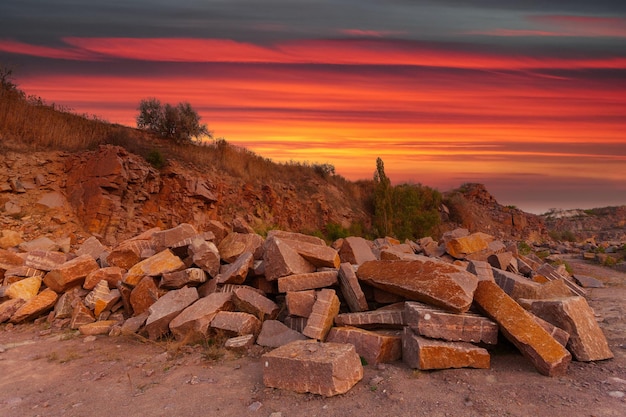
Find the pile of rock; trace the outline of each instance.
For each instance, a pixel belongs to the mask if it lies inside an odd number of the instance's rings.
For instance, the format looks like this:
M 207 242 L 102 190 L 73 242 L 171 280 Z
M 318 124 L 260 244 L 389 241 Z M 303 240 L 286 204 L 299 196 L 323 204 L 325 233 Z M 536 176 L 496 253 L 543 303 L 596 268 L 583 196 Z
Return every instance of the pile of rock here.
M 501 333 L 544 375 L 560 375 L 566 372 L 570 360 L 593 361 L 611 358 L 612 354 L 584 296 L 584 290 L 554 268 L 535 257 L 518 255 L 515 244 L 507 245 L 486 234 L 459 229 L 446 234 L 439 243 L 430 238 L 402 243 L 390 238 L 369 241 L 358 237 L 341 238 L 330 246 L 317 237 L 274 230 L 265 239 L 240 222 L 231 231 L 218 222 L 210 222 L 210 229 L 200 232 L 187 223 L 167 230 L 152 229 L 108 249 L 92 236 L 74 250 L 44 237 L 30 242 L 11 241 L 5 232 L 4 248 L 0 250 L 0 321 L 15 324 L 40 317 L 55 327 L 68 327 L 89 335 L 104 334 L 115 335 L 139 333 L 154 340 L 170 334 L 182 343 L 199 343 L 220 334 L 228 336 L 225 348 L 245 350 L 255 344 L 274 349 L 263 356 L 265 385 L 328 396 L 346 392 L 363 377 L 362 363 L 378 363 L 402 360 L 411 367 L 426 370 L 464 367 L 489 368 L 490 362 L 489 347 L 496 344 Z

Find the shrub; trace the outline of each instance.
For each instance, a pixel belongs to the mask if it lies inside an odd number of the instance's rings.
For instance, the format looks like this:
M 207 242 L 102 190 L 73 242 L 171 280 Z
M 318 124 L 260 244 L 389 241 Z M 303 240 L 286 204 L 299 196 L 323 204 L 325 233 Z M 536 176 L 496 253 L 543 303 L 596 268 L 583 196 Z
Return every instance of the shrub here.
M 189 142 L 194 139 L 201 141 L 202 137 L 213 137 L 205 124 L 200 124 L 201 118 L 188 102 L 179 103 L 176 107 L 169 104 L 162 105 L 158 99 L 154 98 L 142 99 L 138 107 L 139 113 L 136 119 L 138 129 L 146 130 L 157 134 L 163 137 L 172 139 L 179 143 Z
M 165 158 L 159 150 L 154 149 L 150 151 L 145 159 L 149 163 L 155 168 L 160 169 L 164 167 L 166 162 Z

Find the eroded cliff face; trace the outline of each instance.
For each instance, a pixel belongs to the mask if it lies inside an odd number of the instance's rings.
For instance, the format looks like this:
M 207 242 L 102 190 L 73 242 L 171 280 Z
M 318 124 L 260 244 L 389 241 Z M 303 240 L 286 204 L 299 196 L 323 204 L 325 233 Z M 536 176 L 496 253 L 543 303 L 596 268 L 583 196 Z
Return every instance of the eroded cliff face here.
M 10 153 L 0 156 L 0 185 L 0 205 L 3 210 L 0 227 L 21 231 L 26 237 L 46 233 L 80 237 L 94 235 L 110 245 L 152 227 L 169 228 L 182 223 L 189 223 L 203 230 L 212 219 L 228 223 L 238 217 L 245 219 L 252 227 L 261 231 L 271 228 L 312 232 L 321 229 L 328 223 L 336 223 L 346 227 L 355 222 L 366 224 L 370 221 L 361 201 L 346 195 L 333 185 L 320 178 L 310 178 L 306 184 L 293 184 L 289 178 L 277 178 L 269 182 L 252 183 L 220 173 L 210 167 L 201 169 L 170 160 L 162 170 L 155 169 L 142 158 L 116 146 L 106 145 L 92 151 L 73 153 L 58 152 Z

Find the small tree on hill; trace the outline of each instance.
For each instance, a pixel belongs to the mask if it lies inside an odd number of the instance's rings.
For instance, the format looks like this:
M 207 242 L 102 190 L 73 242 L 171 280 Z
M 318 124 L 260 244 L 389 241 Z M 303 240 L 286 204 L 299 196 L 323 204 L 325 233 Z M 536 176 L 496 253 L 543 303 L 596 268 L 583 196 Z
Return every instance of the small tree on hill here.
M 169 104 L 163 105 L 158 99 L 154 98 L 142 99 L 138 107 L 139 113 L 136 119 L 138 128 L 152 132 L 164 137 L 173 139 L 178 143 L 182 143 L 191 141 L 195 139 L 198 140 L 204 136 L 212 138 L 212 134 L 208 129 L 206 124 L 200 124 L 201 118 L 188 102 L 179 103 L 176 107 Z

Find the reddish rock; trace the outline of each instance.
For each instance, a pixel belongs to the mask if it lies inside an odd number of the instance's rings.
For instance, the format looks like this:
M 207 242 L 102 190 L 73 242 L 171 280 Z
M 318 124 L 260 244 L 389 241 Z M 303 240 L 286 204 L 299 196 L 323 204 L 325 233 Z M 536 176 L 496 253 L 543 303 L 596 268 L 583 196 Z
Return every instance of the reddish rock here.
M 490 356 L 486 349 L 481 348 L 465 342 L 447 342 L 439 340 L 425 338 L 415 334 L 408 326 L 404 331 L 402 338 L 402 359 L 409 367 L 422 370 L 461 368 L 467 367 L 488 369 L 490 366 Z
M 99 282 L 103 280 L 107 282 L 109 288 L 115 288 L 118 282 L 122 281 L 123 275 L 124 270 L 118 267 L 105 267 L 93 271 L 87 275 L 83 284 L 83 288 L 90 290 L 94 289 Z
M 401 359 L 402 355 L 402 332 L 398 330 L 387 330 L 371 331 L 354 327 L 334 327 L 330 331 L 327 337 L 327 342 L 346 343 L 354 345 L 357 353 L 366 360 L 368 364 L 389 363 Z
M 494 281 L 494 276 L 491 265 L 484 261 L 480 261 L 470 260 L 467 267 L 468 272 L 472 273 L 472 274 L 476 275 L 479 281 L 485 280 Z
M 535 367 L 541 373 L 548 376 L 564 375 L 571 360 L 571 354 L 533 319 L 532 315 L 525 310 L 514 300 L 509 296 L 495 283 L 488 281 L 480 281 L 474 296 L 475 303 L 484 313 L 498 324 L 503 335 L 517 347 L 521 352 Z
M 461 237 L 452 238 L 446 242 L 446 252 L 457 259 L 462 259 L 471 254 L 488 249 L 489 242 L 485 238 L 484 234 L 480 233 L 473 233 L 473 234 Z
M 67 257 L 63 252 L 34 250 L 28 253 L 23 263 L 26 267 L 37 269 L 44 271 L 51 271 L 59 267 L 66 262 Z
M 261 322 L 253 315 L 248 313 L 240 312 L 220 311 L 215 316 L 211 322 L 210 326 L 211 328 L 223 331 L 228 334 L 239 335 L 252 334 L 256 335 L 260 332 L 261 326 Z
M 267 239 L 274 237 L 284 240 L 295 241 L 314 245 L 321 246 L 327 246 L 324 240 L 318 237 L 299 233 L 284 231 L 275 229 L 269 231 L 267 235 Z
M 171 290 L 179 289 L 185 286 L 197 286 L 207 281 L 206 272 L 199 268 L 188 268 L 183 270 L 169 273 L 164 273 L 159 283 L 159 287 Z
M 61 293 L 73 286 L 81 285 L 88 274 L 100 268 L 95 260 L 89 255 L 83 255 L 66 262 L 46 274 L 43 281 L 46 286 L 58 293 Z
M 43 278 L 45 276 L 45 272 L 37 269 L 31 268 L 24 266 L 20 266 L 5 270 L 4 275 L 4 284 L 7 285 L 13 282 L 15 282 L 22 278 L 36 277 Z M 0 277 L 2 271 L 0 269 Z
M 268 280 L 273 281 L 281 277 L 296 274 L 301 274 L 314 272 L 316 267 L 307 261 L 288 245 L 278 238 L 272 237 L 267 240 L 265 246 L 265 252 L 263 256 L 265 267 L 265 275 Z
M 155 246 L 155 250 L 158 252 L 162 251 L 168 248 L 173 248 L 180 247 L 182 242 L 188 241 L 199 234 L 192 224 L 182 223 L 170 229 L 155 232 L 152 236 L 152 240 Z
M 84 302 L 89 309 L 94 310 L 95 306 L 96 300 L 109 297 L 110 291 L 107 281 L 100 281 L 96 287 L 85 297 Z
M 287 292 L 285 297 L 288 315 L 308 318 L 311 314 L 316 297 L 316 290 L 306 290 L 308 291 Z
M 137 284 L 130 294 L 130 302 L 134 315 L 138 315 L 148 310 L 150 306 L 158 300 L 159 296 L 159 292 L 154 277 L 146 276 Z
M 262 356 L 263 368 L 263 382 L 268 387 L 285 389 L 301 393 L 310 392 L 328 397 L 345 393 L 363 378 L 363 368 L 358 355 L 353 345 L 333 343 L 320 343 L 312 341 L 296 341 L 280 347 Z
M 361 265 L 363 262 L 377 260 L 370 246 L 366 240 L 360 237 L 348 237 L 344 239 L 339 251 L 340 259 L 342 263 L 346 262 L 355 265 Z
M 420 260 L 408 261 L 370 261 L 363 264 L 357 269 L 357 275 L 360 280 L 377 288 L 405 297 L 410 300 L 421 301 L 455 312 L 464 312 L 469 309 L 478 280 L 476 276 L 456 266 L 430 258 L 420 256 Z
M 26 302 L 25 300 L 17 298 L 18 299 L 11 299 L 0 303 L 0 323 L 3 323 L 9 320 L 18 309 L 23 306 Z
M 47 288 L 21 306 L 11 317 L 10 322 L 13 323 L 18 323 L 32 319 L 33 319 L 53 309 L 54 306 L 58 298 L 58 294 L 51 289 Z
M 313 307 L 312 312 L 307 321 L 307 324 L 302 333 L 306 336 L 313 339 L 324 340 L 334 323 L 334 319 L 338 314 L 340 306 L 340 302 L 333 289 L 323 289 L 318 292 L 315 303 Z
M 404 316 L 406 323 L 416 334 L 430 338 L 451 341 L 458 341 L 491 344 L 497 344 L 498 328 L 496 323 L 489 319 L 480 315 L 467 312 L 460 314 L 452 313 L 416 302 L 405 302 Z
M 267 320 L 263 322 L 261 330 L 257 339 L 256 343 L 261 346 L 276 348 L 298 340 L 307 340 L 307 338 L 301 333 L 291 329 L 281 322 L 276 320 Z
M 36 296 L 38 293 L 41 286 L 42 280 L 40 277 L 31 277 L 22 279 L 9 285 L 5 292 L 5 296 L 14 299 L 20 298 L 27 301 Z
M 126 270 L 130 269 L 134 265 L 138 263 L 142 260 L 142 253 L 152 251 L 154 251 L 155 246 L 150 240 L 134 239 L 132 240 L 124 241 L 114 248 L 106 258 L 108 264 L 119 267 Z
M 106 248 L 96 237 L 92 236 L 83 242 L 80 246 L 76 251 L 76 255 L 80 256 L 85 255 L 89 255 L 96 259 L 101 258 L 99 257 L 106 252 Z
M 188 253 L 192 260 L 193 264 L 202 269 L 209 274 L 210 277 L 214 278 L 218 275 L 220 268 L 220 254 L 216 246 L 212 242 L 208 242 L 203 239 L 197 238 L 193 239 L 188 247 Z
M 587 291 L 576 284 L 572 280 L 558 272 L 556 268 L 549 264 L 545 263 L 536 269 L 536 273 L 541 275 L 545 277 L 548 281 L 558 280 L 562 280 L 565 285 L 569 288 L 573 295 L 583 296 L 583 297 L 587 295 Z
M 150 306 L 148 310 L 150 314 L 146 321 L 145 328 L 150 339 L 155 340 L 168 333 L 170 322 L 179 314 L 198 299 L 198 294 L 196 288 L 192 287 L 185 287 L 181 289 L 169 291 Z
M 279 309 L 278 305 L 271 300 L 261 294 L 256 290 L 246 286 L 234 290 L 234 298 L 233 300 L 237 309 L 254 315 L 261 321 L 274 319 L 278 316 Z
M 197 343 L 205 341 L 208 337 L 208 330 L 211 322 L 215 316 L 220 311 L 233 310 L 232 293 L 214 293 L 200 299 L 185 309 L 169 323 L 169 327 L 172 333 L 178 341 L 183 341 L 187 343 Z
M 4 249 L 0 249 L 0 270 L 7 270 L 18 267 L 23 266 L 25 262 L 23 258 L 19 256 L 15 253 Z M 63 263 L 65 260 L 65 256 L 63 256 Z
M 70 329 L 77 329 L 82 325 L 94 322 L 96 320 L 91 310 L 84 305 L 82 301 L 78 300 L 74 305 L 71 317 L 70 324 Z
M 566 347 L 570 337 L 569 333 L 562 329 L 552 324 L 533 314 L 533 317 L 538 324 L 542 327 L 562 346 Z M 527 307 L 522 304 L 525 308 Z
M 299 332 L 302 333 L 302 332 L 306 326 L 308 318 L 302 317 L 290 316 L 286 316 L 283 320 L 284 324 L 291 329 Z
M 129 335 L 137 333 L 145 323 L 149 315 L 149 311 L 145 311 L 145 312 L 136 316 L 128 318 L 129 319 L 125 320 L 121 327 L 120 332 L 123 335 Z
M 81 299 L 87 295 L 87 291 L 79 287 L 75 287 L 62 294 L 57 301 L 54 308 L 54 319 L 60 319 L 71 318 L 75 306 L 78 301 L 82 303 Z
M 342 263 L 340 266 L 338 276 L 341 292 L 351 312 L 356 312 L 365 311 L 369 308 L 364 294 L 361 288 L 356 274 L 352 265 L 348 263 Z
M 95 300 L 94 313 L 96 317 L 99 317 L 102 313 L 106 311 L 110 311 L 119 301 L 121 297 L 120 293 L 118 289 L 112 289 L 108 294 Z
M 511 264 L 514 258 L 512 252 L 503 252 L 501 253 L 493 254 L 488 257 L 487 262 L 493 267 L 502 270 L 507 270 Z
M 221 257 L 225 262 L 230 263 L 234 262 L 243 252 L 251 252 L 254 256 L 255 259 L 260 259 L 261 257 L 264 240 L 260 235 L 256 234 L 231 232 L 219 243 L 218 248 Z
M 255 342 L 255 334 L 245 334 L 247 335 L 238 336 L 231 338 L 227 339 L 224 344 L 224 348 L 233 351 L 245 351 L 253 346 Z
M 284 277 L 278 278 L 278 291 L 282 293 L 285 292 L 300 291 L 328 287 L 337 284 L 338 271 L 334 270 L 326 271 L 301 274 L 296 274 Z
M 305 242 L 298 240 L 282 239 L 281 240 L 292 248 L 301 256 L 316 267 L 319 268 L 325 267 L 334 268 L 338 268 L 340 264 L 340 258 L 338 252 L 333 248 L 323 245 Z
M 335 318 L 335 326 L 352 326 L 366 329 L 381 328 L 402 328 L 406 323 L 404 317 L 404 303 L 401 304 L 375 310 L 360 312 L 339 314 Z
M 234 262 L 229 265 L 225 266 L 223 271 L 216 277 L 217 284 L 242 284 L 245 280 L 248 274 L 248 271 L 253 267 L 254 259 L 252 252 L 243 252 Z
M 577 361 L 595 361 L 613 358 L 613 354 L 610 349 L 606 339 L 595 318 L 594 312 L 583 297 L 569 297 L 557 299 L 532 301 L 530 310 L 539 317 L 569 333 L 570 337 L 567 345 L 568 349 Z
M 102 321 L 98 321 L 91 323 L 85 324 L 78 327 L 79 332 L 84 335 L 104 335 L 109 334 L 113 326 L 117 324 L 117 321 L 113 320 L 104 320 Z
M 168 248 L 136 264 L 130 268 L 124 280 L 125 283 L 132 286 L 137 285 L 138 283 L 143 277 L 148 276 L 155 277 L 167 273 L 185 269 L 185 265 L 180 258 L 175 255 Z

